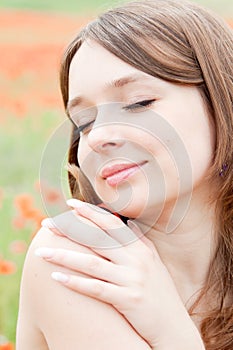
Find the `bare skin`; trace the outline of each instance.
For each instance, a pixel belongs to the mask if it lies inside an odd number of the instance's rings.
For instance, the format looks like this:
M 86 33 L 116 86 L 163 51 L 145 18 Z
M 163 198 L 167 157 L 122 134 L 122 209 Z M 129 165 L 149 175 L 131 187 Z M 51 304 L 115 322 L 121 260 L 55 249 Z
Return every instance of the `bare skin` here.
M 34 250 L 42 245 L 82 252 L 94 255 L 95 253 L 89 249 L 60 236 L 59 238 L 50 231 L 42 228 L 38 233 L 34 239 L 29 250 L 26 262 L 22 284 L 18 326 L 17 331 L 17 350 L 62 350 L 66 349 L 73 350 L 81 349 L 90 350 L 94 348 L 98 350 L 111 349 L 125 349 L 150 350 L 149 346 L 135 331 L 129 324 L 125 318 L 110 305 L 84 295 L 76 293 L 66 288 L 57 288 L 57 283 L 51 279 L 51 274 L 54 270 L 54 266 L 46 263 L 34 255 Z M 68 269 L 60 267 L 59 271 L 67 273 Z M 77 272 L 76 275 L 82 275 Z
M 156 157 L 163 171 L 168 187 L 166 201 L 155 195 L 148 204 L 148 214 L 164 203 L 164 209 L 159 219 L 147 234 L 146 240 L 150 241 L 152 255 L 148 253 L 148 259 L 156 257 L 156 270 L 151 262 L 151 277 L 143 282 L 144 291 L 149 290 L 152 294 L 161 296 L 161 302 L 154 305 L 152 300 L 152 307 L 147 305 L 145 320 L 157 319 L 155 323 L 138 322 L 141 314 L 138 308 L 123 316 L 121 311 L 113 307 L 100 295 L 90 297 L 91 293 L 78 283 L 78 276 L 88 277 L 77 262 L 71 260 L 69 250 L 94 254 L 93 250 L 42 230 L 32 244 L 25 266 L 21 297 L 21 305 L 18 330 L 18 350 L 24 349 L 28 334 L 26 318 L 33 319 L 35 334 L 33 338 L 43 340 L 42 333 L 48 344 L 49 348 L 58 350 L 63 348 L 76 349 L 78 343 L 81 349 L 87 349 L 95 347 L 117 349 L 122 348 L 168 350 L 181 350 L 185 349 L 203 350 L 204 346 L 198 333 L 184 306 L 203 285 L 214 248 L 212 238 L 213 207 L 209 208 L 206 204 L 210 190 L 204 180 L 210 164 L 214 145 L 214 133 L 198 89 L 170 84 L 151 77 L 143 77 L 141 81 L 117 91 L 113 89 L 106 90 L 106 83 L 116 78 L 115 72 L 122 76 L 137 71 L 117 58 L 95 43 L 84 44 L 74 58 L 70 69 L 70 101 L 74 101 L 77 95 L 82 95 L 85 108 L 120 99 L 134 104 L 136 97 L 142 99 L 141 86 L 143 86 L 143 99 L 155 99 L 153 111 L 164 116 L 177 131 L 184 143 L 191 161 L 193 173 L 193 194 L 188 213 L 172 235 L 167 235 L 164 229 L 171 213 L 171 203 L 175 203 L 177 196 L 177 178 L 165 148 L 154 138 L 145 137 L 142 131 L 114 126 L 89 129 L 81 135 L 78 157 L 80 165 L 102 199 L 114 200 L 116 192 L 97 172 L 103 166 L 106 155 L 112 160 L 114 152 L 129 144 L 138 141 L 141 134 L 140 144 Z M 128 179 L 132 189 L 133 199 L 128 206 L 121 210 L 121 214 L 135 219 L 143 204 L 141 193 L 148 186 L 140 172 Z M 47 262 L 32 255 L 37 247 L 50 247 L 55 249 L 54 255 L 48 259 L 45 255 L 41 255 Z M 64 272 L 70 279 L 60 287 L 50 276 L 52 271 Z M 91 328 L 92 336 L 88 333 L 91 319 L 98 313 L 105 326 L 98 324 Z M 79 215 L 97 224 L 98 218 L 94 219 L 91 214 L 75 208 Z M 145 170 L 147 180 L 153 179 L 154 173 L 147 158 L 148 165 Z M 106 299 L 111 297 L 111 285 L 106 283 Z M 118 186 L 119 197 L 124 197 L 125 186 Z M 70 113 L 77 114 L 80 108 L 74 103 Z M 72 232 L 64 232 L 70 239 L 74 239 L 75 227 Z M 181 195 L 185 197 L 191 189 L 187 187 Z M 142 265 L 133 270 L 142 274 Z M 29 309 L 29 289 L 33 296 Z M 107 324 L 109 332 L 101 333 Z M 61 330 L 65 337 L 57 337 Z M 93 56 L 99 67 L 93 64 Z M 119 273 L 122 280 L 126 274 Z M 135 254 L 134 261 L 141 257 Z M 31 348 L 35 348 L 36 344 L 30 343 Z M 114 140 L 126 140 L 127 142 L 119 142 Z M 121 302 L 127 304 L 127 298 Z M 146 263 L 146 257 L 141 260 Z M 53 264 L 59 265 L 56 269 Z M 99 121 L 97 116 L 95 123 Z

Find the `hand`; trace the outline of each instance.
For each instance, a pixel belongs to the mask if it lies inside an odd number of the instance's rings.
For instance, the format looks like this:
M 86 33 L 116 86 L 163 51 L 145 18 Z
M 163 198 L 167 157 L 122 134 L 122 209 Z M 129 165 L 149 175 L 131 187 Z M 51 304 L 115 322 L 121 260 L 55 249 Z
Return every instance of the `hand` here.
M 53 218 L 53 224 L 49 226 L 60 232 L 69 238 L 90 248 L 99 255 L 80 253 L 63 249 L 53 249 L 39 248 L 36 254 L 53 263 L 64 266 L 71 270 L 71 274 L 65 275 L 58 272 L 53 273 L 53 278 L 62 283 L 65 287 L 113 305 L 128 321 L 132 326 L 149 344 L 152 348 L 157 346 L 164 337 L 169 338 L 169 334 L 173 336 L 175 332 L 182 333 L 185 326 L 193 324 L 180 298 L 173 281 L 165 266 L 162 262 L 156 249 L 152 242 L 144 236 L 137 227 L 131 229 L 121 221 L 121 219 L 95 206 L 75 200 L 69 201 L 75 209 L 76 215 L 71 211 Z M 72 274 L 72 271 L 80 271 L 88 276 L 86 278 Z M 87 225 L 83 225 L 83 219 Z

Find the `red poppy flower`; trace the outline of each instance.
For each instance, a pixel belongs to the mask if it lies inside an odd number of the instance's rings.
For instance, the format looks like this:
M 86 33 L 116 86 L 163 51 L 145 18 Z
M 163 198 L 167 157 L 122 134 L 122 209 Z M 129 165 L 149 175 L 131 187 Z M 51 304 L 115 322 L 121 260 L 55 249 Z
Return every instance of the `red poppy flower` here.
M 0 275 L 6 275 L 15 273 L 17 269 L 17 267 L 15 263 L 13 261 L 5 260 L 0 257 Z M 0 349 L 1 350 L 1 347 Z

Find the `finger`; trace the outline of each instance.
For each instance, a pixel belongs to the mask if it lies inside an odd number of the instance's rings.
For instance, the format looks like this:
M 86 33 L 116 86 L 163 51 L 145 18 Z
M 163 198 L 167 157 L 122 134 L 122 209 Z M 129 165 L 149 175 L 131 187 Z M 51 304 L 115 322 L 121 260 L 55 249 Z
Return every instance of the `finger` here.
M 111 249 L 107 249 L 105 248 L 103 249 L 95 247 L 91 247 L 92 252 L 93 251 L 94 251 L 99 255 L 107 259 L 112 261 L 117 264 L 124 263 L 126 264 L 128 261 L 128 259 L 126 259 L 125 253 L 118 249 L 116 250 L 115 248 Z M 64 237 L 68 238 L 76 243 L 82 244 L 79 239 L 79 241 L 77 241 L 77 233 L 75 232 L 71 232 L 72 228 L 71 226 L 69 232 L 66 231 L 66 234 L 62 233 L 56 228 L 53 226 L 57 225 L 55 223 L 56 220 L 57 222 L 57 218 L 45 218 L 41 223 L 42 226 L 47 228 L 51 231 L 58 236 Z M 89 246 L 90 249 L 90 246 L 88 244 L 83 244 L 85 246 Z
M 119 248 L 119 243 L 116 242 L 104 231 L 87 219 L 80 216 L 73 210 L 73 215 L 70 211 L 59 215 L 53 218 L 48 218 L 42 221 L 42 225 L 47 228 L 58 233 L 77 243 L 85 246 L 96 252 L 99 255 L 117 264 L 127 264 L 129 259 L 126 254 L 123 250 Z M 92 231 L 89 230 L 90 225 L 92 225 Z M 93 232 L 93 226 L 96 229 Z
M 148 253 L 148 246 L 152 250 L 153 243 L 148 242 L 147 238 L 143 239 L 139 239 L 138 234 L 137 234 L 122 222 L 122 220 L 114 215 L 109 213 L 102 209 L 93 205 L 74 199 L 67 200 L 67 204 L 75 208 L 79 214 L 90 219 L 94 223 L 104 230 L 112 237 L 126 247 L 125 251 L 140 255 Z M 142 231 L 139 237 L 143 236 Z
M 65 235 L 57 229 L 55 228 L 53 223 L 51 219 L 47 218 L 45 219 L 41 222 L 41 226 L 45 227 L 55 234 L 56 235 L 60 236 L 65 237 Z
M 123 287 L 95 279 L 82 277 L 74 275 L 69 275 L 59 272 L 54 272 L 50 275 L 53 279 L 59 282 L 66 287 L 77 292 L 110 304 L 118 308 L 122 307 L 123 301 L 125 304 L 127 289 Z
M 127 277 L 126 268 L 123 266 L 119 266 L 107 260 L 92 254 L 82 253 L 65 249 L 56 249 L 44 247 L 41 247 L 35 250 L 35 255 L 44 258 L 45 260 L 63 267 L 86 274 L 92 277 L 119 285 L 127 285 L 128 278 Z
M 94 247 L 103 248 L 107 247 L 120 246 L 113 238 L 108 235 L 96 225 L 91 221 L 76 214 L 75 210 L 71 211 L 70 210 L 66 212 L 49 219 L 49 223 L 47 227 L 47 221 L 43 221 L 43 226 L 50 228 L 52 227 L 57 230 L 62 234 L 68 237 L 76 242 L 80 244 L 85 245 L 91 248 Z
M 123 223 L 121 219 L 103 209 L 93 205 L 89 203 L 84 202 L 74 199 L 70 199 L 66 203 L 77 210 L 78 214 L 82 215 L 90 220 L 95 224 L 105 231 L 115 240 L 123 245 L 125 245 L 138 240 L 137 236 Z

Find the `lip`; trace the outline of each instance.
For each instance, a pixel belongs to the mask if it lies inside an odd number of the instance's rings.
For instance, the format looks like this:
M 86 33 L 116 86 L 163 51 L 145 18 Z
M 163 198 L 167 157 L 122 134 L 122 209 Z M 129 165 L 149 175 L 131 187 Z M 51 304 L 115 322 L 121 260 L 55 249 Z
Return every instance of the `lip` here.
M 101 177 L 106 180 L 109 185 L 115 185 L 124 180 L 136 172 L 143 165 L 147 163 L 147 161 L 142 161 L 144 162 L 136 163 L 121 163 L 115 164 L 111 166 L 106 166 L 101 172 Z

